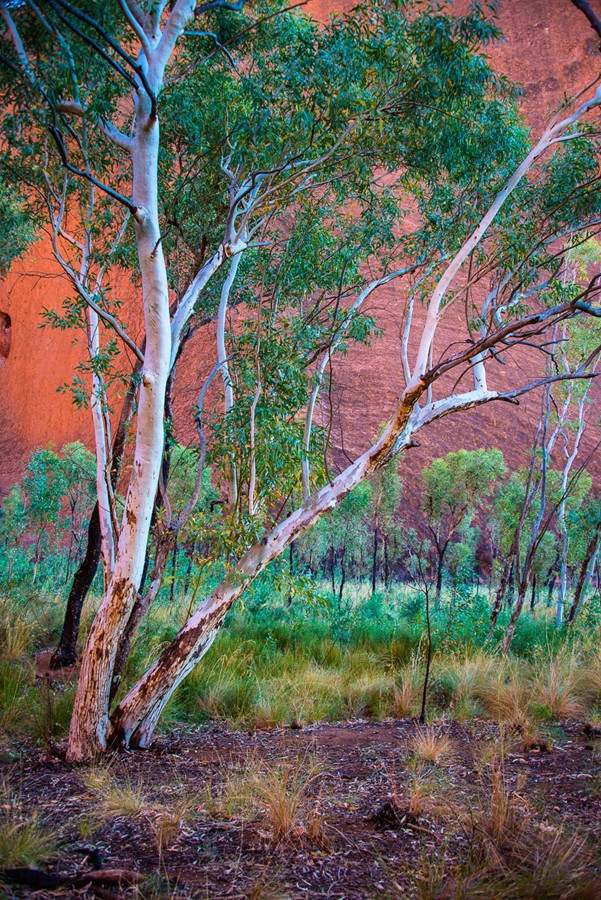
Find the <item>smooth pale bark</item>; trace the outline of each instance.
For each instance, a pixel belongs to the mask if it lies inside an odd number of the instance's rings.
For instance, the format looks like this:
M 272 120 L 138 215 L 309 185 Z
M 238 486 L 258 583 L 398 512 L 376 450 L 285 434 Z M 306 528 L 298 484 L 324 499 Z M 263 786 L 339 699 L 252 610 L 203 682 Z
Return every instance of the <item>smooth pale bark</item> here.
M 132 152 L 133 172 L 133 201 L 137 208 L 135 219 L 136 240 L 141 274 L 146 332 L 146 347 L 139 391 L 135 450 L 130 483 L 128 488 L 112 577 L 92 626 L 83 656 L 68 744 L 68 757 L 76 762 L 105 751 L 110 689 L 118 643 L 136 599 L 143 568 L 163 449 L 163 409 L 171 352 L 171 336 L 167 277 L 160 239 L 157 187 L 159 136 L 159 121 L 146 118 L 144 125 L 139 125 Z
M 104 578 L 104 585 L 108 584 L 114 567 L 115 555 L 115 547 L 113 521 L 114 511 L 110 473 L 110 445 L 105 423 L 105 408 L 107 400 L 102 379 L 93 369 L 92 374 L 92 389 L 90 401 L 94 432 L 96 455 L 96 483 L 98 510 L 101 538 L 101 554 Z M 89 306 L 87 311 L 88 325 L 88 348 L 92 362 L 100 353 L 99 320 L 97 313 Z
M 228 274 L 222 287 L 217 319 L 216 339 L 217 347 L 217 364 L 220 368 L 224 390 L 224 416 L 228 415 L 234 405 L 234 394 L 228 362 L 225 339 L 226 333 L 226 322 L 230 293 L 237 274 L 242 253 L 238 253 L 233 257 Z M 235 508 L 238 497 L 238 477 L 234 460 L 230 459 L 227 465 L 228 498 L 227 503 L 227 509 L 231 511 Z
M 561 484 L 561 499 L 558 509 L 558 524 L 561 536 L 560 557 L 560 568 L 559 589 L 556 610 L 556 623 L 558 627 L 562 625 L 564 618 L 564 610 L 567 593 L 567 581 L 569 538 L 569 531 L 566 520 L 566 507 L 568 492 L 568 480 L 573 465 L 578 455 L 582 438 L 586 428 L 585 413 L 585 403 L 584 398 L 579 401 L 577 428 L 571 453 L 568 453 L 562 473 Z

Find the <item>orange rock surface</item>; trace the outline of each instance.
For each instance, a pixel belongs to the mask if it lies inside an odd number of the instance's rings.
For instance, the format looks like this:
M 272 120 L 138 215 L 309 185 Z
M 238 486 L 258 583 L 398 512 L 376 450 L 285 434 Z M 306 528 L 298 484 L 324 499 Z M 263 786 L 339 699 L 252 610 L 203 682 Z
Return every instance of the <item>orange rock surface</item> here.
M 76 409 L 68 394 L 56 393 L 60 386 L 69 381 L 84 351 L 77 334 L 41 328 L 43 308 L 59 308 L 70 290 L 52 258 L 48 240 L 42 239 L 15 265 L 0 287 L 0 492 L 16 480 L 31 449 L 52 441 L 56 447 L 78 438 L 91 446 L 90 412 Z M 494 66 L 524 86 L 524 112 L 535 131 L 541 130 L 549 111 L 567 94 L 574 93 L 597 75 L 601 66 L 598 42 L 583 16 L 566 0 L 503 0 L 498 18 L 507 41 L 491 50 Z M 359 348 L 335 366 L 334 419 L 333 438 L 337 462 L 361 449 L 391 411 L 401 383 L 398 347 L 400 307 L 393 288 L 379 292 L 371 305 L 385 334 L 368 348 Z M 499 403 L 443 421 L 420 434 L 421 448 L 411 451 L 410 468 L 415 474 L 433 457 L 461 447 L 500 446 L 513 466 L 525 462 L 523 453 L 530 445 L 541 400 L 534 394 L 523 400 L 519 408 Z M 195 401 L 199 384 L 214 365 L 214 331 L 209 327 L 190 343 L 179 366 L 174 410 L 181 440 L 193 438 L 190 410 Z M 497 374 L 504 381 L 537 377 L 541 359 L 529 352 Z M 306 9 L 322 21 L 333 10 L 343 11 L 345 3 L 311 0 Z M 452 320 L 443 329 L 437 344 L 439 351 L 454 340 Z M 135 308 L 137 301 L 135 290 L 123 284 L 122 293 Z M 460 12 L 468 4 L 462 0 L 455 5 Z

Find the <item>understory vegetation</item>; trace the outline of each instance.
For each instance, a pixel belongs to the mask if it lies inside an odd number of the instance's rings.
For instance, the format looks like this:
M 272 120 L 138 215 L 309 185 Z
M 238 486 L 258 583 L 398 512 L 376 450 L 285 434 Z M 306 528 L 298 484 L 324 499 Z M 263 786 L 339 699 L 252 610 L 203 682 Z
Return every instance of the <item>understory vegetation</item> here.
M 50 662 L 61 633 L 69 586 L 83 553 L 90 503 L 91 456 L 78 444 L 61 449 L 46 448 L 33 454 L 21 482 L 6 496 L 0 520 L 2 571 L 0 606 L 0 870 L 31 866 L 45 874 L 51 862 L 57 888 L 83 890 L 94 872 L 94 890 L 145 900 L 222 896 L 225 882 L 241 900 L 273 900 L 322 895 L 335 870 L 340 883 L 332 897 L 437 900 L 504 898 L 508 900 L 598 900 L 601 865 L 594 819 L 601 794 L 597 770 L 601 752 L 601 609 L 597 573 L 586 552 L 597 529 L 591 480 L 584 470 L 565 497 L 571 533 L 564 586 L 566 607 L 587 567 L 576 616 L 557 618 L 562 542 L 556 519 L 549 515 L 541 547 L 532 555 L 528 608 L 517 618 L 510 649 L 504 645 L 520 591 L 519 579 L 508 579 L 498 613 L 493 616 L 520 509 L 524 509 L 528 472 L 508 473 L 500 451 L 463 451 L 434 461 L 422 474 L 423 499 L 412 530 L 402 523 L 402 483 L 392 467 L 354 492 L 328 520 L 267 570 L 229 613 L 211 649 L 173 695 L 160 722 L 157 751 L 74 767 L 63 761 L 79 667 L 52 668 Z M 137 632 L 113 702 L 117 704 L 186 620 L 196 592 L 206 590 L 219 575 L 208 563 L 209 547 L 197 539 L 196 524 L 210 521 L 214 490 L 207 476 L 195 516 L 170 558 L 169 576 Z M 94 583 L 83 608 L 78 642 L 81 651 L 100 600 L 101 585 Z M 185 478 L 186 451 L 176 448 L 172 493 Z M 563 494 L 552 468 L 546 474 L 549 509 Z
M 327 593 L 328 582 L 317 583 L 315 605 L 308 609 L 267 578 L 256 584 L 246 606 L 231 613 L 207 657 L 177 691 L 162 721 L 158 753 L 128 754 L 76 767 L 61 761 L 74 694 L 70 671 L 47 672 L 44 650 L 57 640 L 65 598 L 47 593 L 4 593 L 0 606 L 0 765 L 6 774 L 0 796 L 0 867 L 39 866 L 60 858 L 60 871 L 82 886 L 81 852 L 101 852 L 109 874 L 119 864 L 120 896 L 151 898 L 218 897 L 228 876 L 239 898 L 298 898 L 298 858 L 305 860 L 304 895 L 318 896 L 334 867 L 341 882 L 336 897 L 485 898 L 598 899 L 600 861 L 593 822 L 601 791 L 596 771 L 601 751 L 601 659 L 598 623 L 592 606 L 569 631 L 557 627 L 553 612 L 543 607 L 520 620 L 510 655 L 487 637 L 489 602 L 483 594 L 445 591 L 432 616 L 433 653 L 424 726 L 416 723 L 422 700 L 425 662 L 423 592 L 406 584 L 371 595 L 368 584 L 351 584 L 343 612 Z M 136 639 L 123 687 L 136 678 L 157 645 L 170 640 L 186 612 L 183 596 L 158 600 Z M 84 639 L 97 600 L 92 597 L 83 614 Z M 502 634 L 507 610 L 496 626 Z
M 302 726 L 317 722 L 411 717 L 419 714 L 423 691 L 426 650 L 424 597 L 416 587 L 406 585 L 372 596 L 364 585 L 350 585 L 351 598 L 342 611 L 325 592 L 309 607 L 279 592 L 276 579 L 268 578 L 256 586 L 245 608 L 232 611 L 206 659 L 177 690 L 164 715 L 163 728 L 213 722 L 252 729 L 279 726 Z M 509 611 L 499 617 L 496 634 L 488 638 L 489 604 L 484 595 L 464 591 L 445 594 L 432 615 L 433 660 L 427 691 L 427 719 L 442 716 L 464 722 L 475 716 L 506 724 L 527 741 L 536 742 L 554 722 L 565 718 L 601 722 L 601 655 L 599 651 L 599 615 L 593 607 L 569 632 L 558 628 L 546 607 L 520 620 L 511 655 L 503 654 L 498 645 Z M 4 736 L 54 742 L 67 734 L 76 674 L 66 670 L 50 674 L 44 664 L 58 636 L 64 602 L 60 596 L 39 593 L 21 600 L 5 593 L 0 604 L 0 728 Z M 173 637 L 186 612 L 186 599 L 158 601 L 136 639 L 121 690 L 126 690 L 143 669 L 150 654 Z M 88 624 L 95 606 L 92 598 L 83 615 Z

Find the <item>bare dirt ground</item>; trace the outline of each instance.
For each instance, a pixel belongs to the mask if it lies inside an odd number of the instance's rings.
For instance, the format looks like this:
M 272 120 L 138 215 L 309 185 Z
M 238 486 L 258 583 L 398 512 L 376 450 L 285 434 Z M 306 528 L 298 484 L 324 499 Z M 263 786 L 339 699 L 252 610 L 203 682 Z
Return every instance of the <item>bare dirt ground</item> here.
M 554 728 L 548 744 L 526 750 L 516 736 L 500 740 L 497 726 L 480 720 L 438 723 L 435 734 L 449 738 L 447 750 L 436 766 L 415 753 L 414 739 L 420 728 L 411 720 L 363 722 L 244 733 L 212 726 L 162 737 L 151 751 L 117 755 L 107 767 L 77 768 L 61 759 L 61 748 L 25 748 L 19 759 L 0 763 L 0 776 L 17 791 L 24 813 L 38 812 L 44 827 L 59 829 L 61 843 L 60 862 L 44 870 L 68 876 L 98 867 L 149 876 L 142 886 L 86 885 L 84 878 L 55 892 L 18 886 L 0 887 L 6 897 L 80 897 L 267 898 L 329 898 L 335 900 L 458 896 L 436 888 L 435 874 L 444 860 L 449 876 L 467 857 L 479 824 L 490 822 L 492 772 L 501 772 L 506 796 L 516 803 L 529 829 L 561 835 L 562 845 L 574 839 L 587 850 L 588 891 L 564 896 L 601 898 L 601 778 L 599 750 L 601 733 L 576 723 Z M 119 809 L 119 797 L 107 808 L 106 779 L 127 788 L 137 798 L 128 814 Z M 299 799 L 284 839 L 275 840 L 282 807 L 290 812 L 290 796 Z M 252 782 L 255 792 L 272 783 L 271 802 L 264 791 L 257 805 L 243 805 L 244 785 Z M 283 804 L 272 797 L 280 784 Z M 175 812 L 169 826 L 168 810 Z M 82 850 L 96 851 L 86 858 Z

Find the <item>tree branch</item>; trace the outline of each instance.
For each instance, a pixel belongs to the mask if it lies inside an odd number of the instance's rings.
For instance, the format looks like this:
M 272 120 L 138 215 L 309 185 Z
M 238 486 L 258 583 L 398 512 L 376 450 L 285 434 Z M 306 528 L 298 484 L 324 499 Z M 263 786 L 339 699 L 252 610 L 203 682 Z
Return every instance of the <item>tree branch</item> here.
M 572 4 L 584 14 L 588 20 L 590 25 L 601 39 L 601 19 L 592 9 L 587 0 L 571 0 Z

